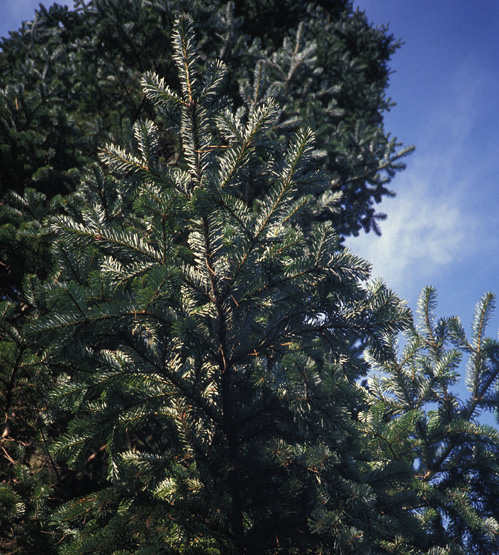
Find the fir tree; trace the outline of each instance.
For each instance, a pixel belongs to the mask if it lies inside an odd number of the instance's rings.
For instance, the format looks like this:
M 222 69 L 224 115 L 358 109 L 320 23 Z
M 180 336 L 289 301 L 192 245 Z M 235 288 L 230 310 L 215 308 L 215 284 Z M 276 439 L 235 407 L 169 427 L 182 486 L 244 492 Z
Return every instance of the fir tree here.
M 227 71 L 223 62 L 200 62 L 190 19 L 182 16 L 173 35 L 174 59 L 179 75 L 180 93 L 151 72 L 141 78 L 146 97 L 158 107 L 160 120 L 170 125 L 165 131 L 148 120 L 134 124 L 136 153 L 109 144 L 100 156 L 111 172 L 107 176 L 96 167 L 66 206 L 66 213 L 53 219 L 55 270 L 46 283 L 25 284 L 38 309 L 29 327 L 59 378 L 53 393 L 52 418 L 69 415 L 68 431 L 55 444 L 56 455 L 82 471 L 90 461 L 102 456 L 107 466 L 106 482 L 60 508 L 53 517 L 67 538 L 63 553 L 276 553 L 406 553 L 421 541 L 417 519 L 403 508 L 413 495 L 406 489 L 391 495 L 394 484 L 410 483 L 411 473 L 407 464 L 373 464 L 362 442 L 355 414 L 364 396 L 356 381 L 366 368 L 351 352 L 355 340 L 368 340 L 380 362 L 387 353 L 386 337 L 409 324 L 409 311 L 380 283 L 366 284 L 370 266 L 339 246 L 339 238 L 329 222 L 303 227 L 300 215 L 323 185 L 324 176 L 315 170 L 313 132 L 306 127 L 298 131 L 287 145 L 282 145 L 275 129 L 281 113 L 272 99 L 237 111 L 220 92 Z M 178 150 L 169 164 L 161 155 L 161 132 L 178 135 Z M 258 198 L 247 187 L 266 183 Z
M 85 478 L 64 468 L 55 473 L 44 444 L 63 427 L 66 419 L 58 415 L 57 424 L 46 425 L 46 390 L 54 378 L 43 363 L 35 369 L 36 352 L 24 335 L 16 337 L 31 309 L 20 285 L 27 271 L 44 280 L 51 269 L 51 234 L 39 231 L 46 215 L 60 213 L 67 202 L 61 195 L 73 190 L 80 181 L 83 169 L 94 157 L 99 145 L 111 140 L 127 147 L 133 138 L 131 124 L 143 117 L 153 117 L 152 104 L 145 100 L 138 82 L 143 71 L 152 70 L 165 77 L 175 90 L 179 91 L 168 38 L 178 9 L 188 9 L 195 15 L 201 40 L 200 64 L 218 54 L 230 68 L 225 88 L 237 109 L 253 100 L 254 108 L 266 103 L 273 94 L 281 105 L 274 131 L 283 145 L 291 140 L 301 119 L 314 129 L 318 148 L 329 151 L 320 164 L 334 172 L 334 180 L 325 180 L 311 192 L 317 201 L 307 203 L 299 214 L 302 226 L 318 220 L 331 220 L 341 236 L 372 228 L 377 218 L 373 205 L 388 193 L 387 184 L 399 167 L 397 146 L 382 129 L 382 115 L 390 103 L 383 95 L 388 80 L 388 60 L 398 45 L 385 29 L 373 29 L 362 14 L 354 13 L 349 2 L 286 3 L 286 17 L 278 16 L 282 3 L 270 2 L 227 3 L 218 1 L 193 2 L 122 0 L 76 1 L 74 11 L 57 5 L 36 10 L 35 18 L 0 43 L 0 165 L 0 299 L 6 301 L 0 332 L 3 357 L 0 370 L 2 411 L 4 415 L 0 473 L 7 492 L 6 508 L 15 493 L 22 496 L 15 512 L 7 508 L 2 526 L 21 546 L 23 533 L 35 522 L 37 532 L 27 538 L 26 550 L 48 538 L 43 511 L 22 510 L 43 491 L 45 498 L 54 484 L 58 495 L 48 503 L 53 507 L 66 495 L 70 497 L 99 486 L 103 478 L 98 456 L 86 468 Z M 178 149 L 175 136 L 163 126 L 159 138 L 158 159 L 173 163 Z M 246 173 L 246 182 L 252 181 L 250 204 L 266 194 L 266 181 L 257 171 Z M 136 214 L 125 216 L 135 201 L 134 195 L 124 195 L 121 207 L 123 222 L 136 219 Z M 362 36 L 364 46 L 359 49 L 356 35 Z M 250 69 L 258 63 L 259 69 L 253 76 Z M 105 202 L 113 202 L 114 192 Z
M 491 554 L 497 552 L 499 532 L 497 504 L 499 468 L 499 435 L 496 428 L 479 422 L 482 411 L 498 411 L 499 342 L 486 337 L 486 326 L 496 303 L 492 294 L 485 294 L 476 308 L 471 337 L 467 337 L 458 317 L 435 319 L 436 295 L 434 288 L 428 287 L 422 293 L 419 304 L 420 322 L 404 334 L 406 342 L 401 356 L 380 365 L 373 360 L 373 367 L 382 373 L 369 379 L 369 390 L 374 402 L 365 416 L 366 436 L 378 452 L 378 459 L 407 460 L 415 469 L 414 489 L 418 492 L 418 501 L 414 508 L 428 532 L 429 540 L 439 553 Z M 458 371 L 464 357 L 467 357 L 465 381 L 469 392 L 468 399 L 459 398 L 453 389 L 460 379 Z
M 282 17 L 282 2 L 247 2 L 234 4 L 217 1 L 193 2 L 122 0 L 76 1 L 73 10 L 56 5 L 38 9 L 33 19 L 0 43 L 0 187 L 0 295 L 5 304 L 0 334 L 3 355 L 0 370 L 3 431 L 0 473 L 7 492 L 6 507 L 14 494 L 22 496 L 14 513 L 7 507 L 1 529 L 22 544 L 22 530 L 38 529 L 24 545 L 28 552 L 48 534 L 36 535 L 46 524 L 42 512 L 21 509 L 60 481 L 45 450 L 45 443 L 66 421 L 59 415 L 56 425 L 46 423 L 46 390 L 54 379 L 43 364 L 35 368 L 30 340 L 16 336 L 30 312 L 29 303 L 20 285 L 27 270 L 44 280 L 51 268 L 50 234 L 39 232 L 42 220 L 49 214 L 59 213 L 66 201 L 58 193 L 66 194 L 78 185 L 81 173 L 103 142 L 111 140 L 127 146 L 132 135 L 131 124 L 143 117 L 152 117 L 151 104 L 144 99 L 138 81 L 145 70 L 157 71 L 179 92 L 168 38 L 178 9 L 189 9 L 195 16 L 201 38 L 200 62 L 219 55 L 230 68 L 225 89 L 237 108 L 252 98 L 255 104 L 263 104 L 274 94 L 281 104 L 279 134 L 284 145 L 296 130 L 296 121 L 304 118 L 315 131 L 318 148 L 326 146 L 330 157 L 322 156 L 322 166 L 336 162 L 333 194 L 328 193 L 331 179 L 313 193 L 319 202 L 306 204 L 300 215 L 304 224 L 308 218 L 332 220 L 342 236 L 373 225 L 375 213 L 373 204 L 389 192 L 385 187 L 398 166 L 396 147 L 381 128 L 382 115 L 389 103 L 383 96 L 388 76 L 387 62 L 397 45 L 384 29 L 373 29 L 362 14 L 354 14 L 349 2 L 319 3 L 286 2 L 286 18 Z M 96 458 L 91 472 L 87 464 L 85 477 L 60 468 L 65 494 L 59 484 L 56 489 L 59 496 L 80 494 L 102 482 L 101 469 Z M 158 158 L 172 162 L 176 155 L 176 139 L 166 131 L 159 136 Z M 255 184 L 252 194 L 261 198 L 266 191 L 266 181 L 256 172 L 247 175 Z M 131 194 L 119 209 L 127 213 L 135 200 Z M 356 33 L 363 36 L 364 48 L 357 48 Z M 251 69 L 259 61 L 259 70 L 253 79 Z M 52 498 L 51 506 L 60 501 Z
M 52 535 L 48 529 L 50 517 L 50 499 L 53 493 L 51 486 L 57 479 L 57 469 L 48 451 L 50 439 L 46 434 L 43 406 L 47 403 L 46 387 L 51 375 L 33 347 L 21 334 L 21 322 L 15 318 L 16 308 L 12 303 L 2 302 L 0 306 L 0 329 L 4 340 L 0 341 L 0 407 L 2 418 L 0 433 L 1 465 L 0 502 L 0 552 L 5 553 L 32 553 L 37 551 L 48 553 L 52 544 Z

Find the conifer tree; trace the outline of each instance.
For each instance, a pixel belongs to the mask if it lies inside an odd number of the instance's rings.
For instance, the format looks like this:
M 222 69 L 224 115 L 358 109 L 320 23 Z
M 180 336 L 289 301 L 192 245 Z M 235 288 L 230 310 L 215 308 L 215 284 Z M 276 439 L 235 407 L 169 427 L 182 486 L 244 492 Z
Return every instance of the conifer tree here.
M 414 490 L 418 492 L 418 502 L 414 507 L 428 533 L 429 541 L 439 553 L 492 554 L 499 549 L 499 515 L 496 504 L 499 481 L 499 435 L 497 429 L 480 421 L 482 411 L 496 411 L 499 403 L 499 342 L 486 337 L 486 327 L 495 306 L 494 295 L 486 293 L 476 308 L 471 337 L 467 336 L 458 317 L 435 319 L 436 291 L 429 286 L 422 292 L 419 303 L 420 322 L 405 333 L 405 345 L 401 355 L 380 365 L 372 360 L 373 369 L 379 371 L 369 379 L 369 390 L 373 402 L 365 415 L 366 435 L 381 460 L 405 460 L 415 468 Z M 460 378 L 458 370 L 465 356 L 467 358 L 465 380 L 470 396 L 466 399 L 458 397 L 454 389 Z
M 306 204 L 299 214 L 302 225 L 318 220 L 331 220 L 341 236 L 372 228 L 378 218 L 373 205 L 390 192 L 385 187 L 400 166 L 397 146 L 382 129 L 382 115 L 390 103 L 383 95 L 389 74 L 387 63 L 397 44 L 385 29 L 373 29 L 362 14 L 354 13 L 350 2 L 286 2 L 286 17 L 282 17 L 282 2 L 248 2 L 232 4 L 214 0 L 184 2 L 157 0 L 145 3 L 140 0 L 76 0 L 74 10 L 55 5 L 50 8 L 39 7 L 34 19 L 2 41 L 0 53 L 0 262 L 0 300 L 8 302 L 2 306 L 0 396 L 3 421 L 0 456 L 0 468 L 6 508 L 16 499 L 15 510 L 5 509 L 1 527 L 10 540 L 15 536 L 28 552 L 50 538 L 46 529 L 44 502 L 54 483 L 57 490 L 49 505 L 53 507 L 63 497 L 77 495 L 102 482 L 101 469 L 95 458 L 91 472 L 87 464 L 84 478 L 63 468 L 56 472 L 45 443 L 65 425 L 60 414 L 55 425 L 46 421 L 46 392 L 55 377 L 41 360 L 39 366 L 30 340 L 19 334 L 25 318 L 30 314 L 30 303 L 20 286 L 26 271 L 45 279 L 51 268 L 50 233 L 38 231 L 45 216 L 61 212 L 67 201 L 57 194 L 72 191 L 81 179 L 81 173 L 106 139 L 127 147 L 133 135 L 130 125 L 141 117 L 153 117 L 152 103 L 145 101 L 139 83 L 141 73 L 154 69 L 179 91 L 168 38 L 176 14 L 187 7 L 195 16 L 201 40 L 200 65 L 217 55 L 230 67 L 225 89 L 232 98 L 235 109 L 252 101 L 257 108 L 275 95 L 281 107 L 274 130 L 283 145 L 291 140 L 301 119 L 315 130 L 317 148 L 329 151 L 320 164 L 334 173 L 334 179 L 325 180 L 311 192 L 317 201 Z M 176 138 L 163 125 L 157 157 L 172 162 L 177 155 Z M 266 181 L 256 172 L 248 173 L 255 199 L 266 193 Z M 133 195 L 121 207 L 125 214 L 133 205 Z M 260 69 L 253 75 L 250 69 L 258 63 Z
M 68 430 L 55 443 L 56 456 L 82 471 L 97 458 L 107 465 L 105 479 L 83 495 L 61 506 L 54 515 L 65 553 L 408 553 L 423 541 L 418 520 L 404 508 L 410 501 L 411 468 L 403 462 L 374 463 L 362 442 L 356 414 L 365 394 L 355 383 L 366 367 L 351 351 L 355 340 L 368 340 L 379 363 L 389 351 L 385 338 L 409 323 L 409 311 L 382 283 L 365 284 L 370 265 L 343 249 L 330 222 L 303 227 L 301 215 L 325 180 L 314 161 L 313 131 L 302 127 L 285 146 L 278 139 L 279 108 L 270 98 L 256 107 L 235 108 L 221 92 L 227 69 L 222 61 L 200 61 L 190 17 L 182 16 L 173 34 L 174 60 L 179 73 L 180 93 L 151 71 L 142 76 L 145 96 L 156 105 L 164 130 L 148 119 L 134 124 L 136 153 L 108 144 L 100 156 L 110 174 L 96 167 L 49 227 L 55 235 L 53 274 L 43 283 L 33 278 L 24 285 L 37 310 L 28 327 L 58 379 L 52 394 L 52 418 L 69 418 Z M 178 150 L 172 159 L 161 157 L 161 132 L 178 136 Z M 264 190 L 258 198 L 247 188 L 256 183 Z

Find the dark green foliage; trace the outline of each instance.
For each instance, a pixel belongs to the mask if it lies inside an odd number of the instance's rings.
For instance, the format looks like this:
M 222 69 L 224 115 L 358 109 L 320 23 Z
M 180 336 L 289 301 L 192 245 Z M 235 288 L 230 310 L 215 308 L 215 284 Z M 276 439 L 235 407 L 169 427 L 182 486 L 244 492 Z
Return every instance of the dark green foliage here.
M 144 117 L 153 118 L 153 104 L 146 102 L 138 83 L 144 71 L 153 71 L 165 78 L 177 92 L 179 83 L 171 57 L 170 35 L 173 23 L 180 10 L 189 10 L 195 18 L 200 38 L 200 64 L 220 56 L 230 68 L 224 89 L 236 107 L 248 104 L 248 94 L 258 106 L 268 101 L 268 94 L 277 96 L 282 109 L 273 122 L 274 138 L 257 146 L 264 152 L 280 138 L 279 153 L 296 129 L 293 118 L 305 119 L 316 132 L 318 146 L 330 152 L 322 158 L 324 167 L 336 160 L 333 194 L 329 193 L 328 181 L 310 191 L 319 201 L 301 210 L 302 224 L 309 220 L 332 220 L 341 237 L 374 224 L 372 203 L 384 195 L 383 176 L 375 177 L 379 163 L 360 143 L 350 158 L 347 150 L 359 137 L 352 139 L 356 121 L 367 130 L 365 138 L 379 132 L 379 156 L 397 157 L 381 128 L 382 112 L 388 107 L 382 96 L 388 79 L 387 62 L 396 45 L 385 31 L 371 29 L 361 14 L 354 16 L 349 3 L 335 2 L 306 6 L 289 2 L 286 18 L 276 17 L 282 3 L 260 2 L 228 4 L 218 1 L 190 2 L 118 0 L 95 0 L 91 2 L 77 1 L 73 11 L 63 7 L 39 8 L 33 23 L 28 23 L 2 41 L 0 56 L 0 191 L 0 298 L 12 302 L 9 319 L 19 328 L 30 312 L 20 284 L 27 271 L 44 280 L 53 265 L 48 247 L 53 239 L 49 230 L 40 228 L 44 217 L 64 211 L 64 195 L 76 188 L 87 164 L 95 159 L 97 149 L 108 140 L 128 147 L 133 139 L 131 125 Z M 36 384 L 17 369 L 18 360 L 15 356 L 2 364 L 2 387 L 11 392 L 11 400 L 5 405 L 6 423 L 12 416 L 12 405 L 25 433 L 24 440 L 31 451 L 41 451 L 39 421 L 20 408 L 30 398 L 31 408 L 45 413 L 44 387 L 52 382 L 45 372 Z M 95 193 L 119 225 L 135 226 L 137 215 L 130 212 L 137 195 L 133 185 L 119 191 L 95 168 Z M 158 139 L 157 161 L 174 164 L 181 146 L 170 126 L 170 115 L 164 114 L 164 125 Z M 240 194 L 249 204 L 266 194 L 266 183 L 257 166 L 246 168 L 245 181 L 253 184 Z M 86 486 L 61 469 L 67 490 L 85 492 L 101 482 L 101 466 L 86 467 Z M 359 50 L 344 32 L 359 28 L 372 48 Z M 376 200 L 365 180 L 366 167 L 357 167 L 360 153 L 369 154 L 369 179 L 375 180 Z M 93 256 L 74 259 L 67 253 L 69 263 L 90 273 Z M 369 109 L 360 95 L 355 101 L 353 92 L 363 89 L 368 82 L 373 99 Z M 3 327 L 1 339 L 10 353 L 18 353 L 18 345 Z M 371 66 L 380 70 L 364 77 L 365 54 L 372 55 Z M 23 461 L 29 474 L 29 456 L 14 456 L 13 461 Z M 11 462 L 7 457 L 1 474 L 11 475 Z M 26 530 L 26 511 L 15 518 Z M 11 444 L 21 438 L 13 433 L 2 440 Z M 341 93 L 341 82 L 348 79 L 350 92 Z M 58 413 L 56 420 L 63 426 L 66 418 Z M 318 101 L 313 98 L 318 89 L 324 89 Z M 345 193 L 341 200 L 335 192 L 343 188 Z M 57 483 L 52 474 L 44 483 Z M 253 78 L 253 69 L 259 61 L 259 70 Z M 338 174 L 346 182 L 339 185 Z
M 2 222 L 0 229 L 0 244 L 5 251 L 5 263 L 0 261 L 0 272 L 2 279 L 2 299 L 13 302 L 19 311 L 17 318 L 21 321 L 26 314 L 26 301 L 23 297 L 21 285 L 25 273 L 29 271 L 36 271 L 40 277 L 45 277 L 51 268 L 51 262 L 49 246 L 52 239 L 41 231 L 43 219 L 56 211 L 61 199 L 59 195 L 50 200 L 44 194 L 30 188 L 26 188 L 23 195 L 10 191 L 6 197 L 4 206 L 0 206 Z
M 301 213 L 302 223 L 310 225 L 310 220 L 331 220 L 341 237 L 375 225 L 374 203 L 387 194 L 385 181 L 392 169 L 378 171 L 381 158 L 395 170 L 397 155 L 382 127 L 382 115 L 389 105 L 383 96 L 388 77 L 387 63 L 397 44 L 385 31 L 372 29 L 361 14 L 354 15 L 350 3 L 287 3 L 286 18 L 282 17 L 282 2 L 268 1 L 228 3 L 216 0 L 178 2 L 170 0 L 94 0 L 90 2 L 76 1 L 73 11 L 57 5 L 39 8 L 34 20 L 1 41 L 0 60 L 0 299 L 14 302 L 14 319 L 20 327 L 29 311 L 20 285 L 26 272 L 44 279 L 51 269 L 50 233 L 40 233 L 42 219 L 65 209 L 63 196 L 76 189 L 89 162 L 95 161 L 97 150 L 107 141 L 128 147 L 133 140 L 132 125 L 144 118 L 155 118 L 152 104 L 146 101 L 138 81 L 147 70 L 159 74 L 178 92 L 179 83 L 171 56 L 170 34 L 175 17 L 185 9 L 194 16 L 200 37 L 200 65 L 218 57 L 230 68 L 224 90 L 236 107 L 248 104 L 248 94 L 255 107 L 268 101 L 268 95 L 276 96 L 282 109 L 273 122 L 275 137 L 258 147 L 264 150 L 279 140 L 282 145 L 287 143 L 297 127 L 294 117 L 303 120 L 315 130 L 317 146 L 329 154 L 322 156 L 322 167 L 332 166 L 335 185 L 325 181 L 311 193 L 318 198 L 315 204 L 309 203 Z M 157 152 L 158 160 L 174 164 L 180 145 L 170 127 L 170 116 L 165 114 Z M 248 203 L 266 194 L 266 183 L 256 165 L 245 173 L 245 182 L 255 184 L 240 193 Z M 114 206 L 125 222 L 135 199 L 133 188 L 105 198 L 106 207 Z M 21 376 L 8 365 L 1 369 L 5 380 Z M 18 384 L 15 405 L 23 405 L 25 386 Z M 365 45 L 360 49 L 355 46 L 355 32 L 364 34 Z M 37 444 L 39 433 L 34 427 L 28 435 Z M 12 339 L 2 331 L 1 340 L 8 344 Z M 95 169 L 97 181 L 106 179 Z M 32 406 L 46 406 L 37 399 Z M 259 63 L 259 70 L 254 77 L 253 68 Z M 100 479 L 100 472 L 89 481 Z M 343 198 L 335 194 L 343 189 Z
M 2 417 L 0 432 L 0 550 L 5 553 L 20 553 L 49 552 L 55 536 L 48 529 L 51 505 L 54 501 L 52 487 L 59 477 L 53 460 L 49 454 L 50 433 L 43 417 L 47 401 L 47 385 L 52 381 L 43 357 L 37 356 L 36 351 L 21 335 L 21 318 L 17 314 L 20 308 L 3 301 L 0 305 L 0 328 L 2 340 L 0 344 L 0 409 Z M 21 314 L 28 309 L 24 303 L 20 310 Z
M 390 106 L 384 95 L 389 73 L 387 63 L 397 44 L 385 30 L 371 28 L 362 14 L 354 13 L 349 2 L 290 3 L 283 13 L 282 2 L 242 2 L 235 5 L 213 0 L 204 2 L 160 0 L 145 3 L 139 0 L 95 0 L 89 3 L 78 1 L 73 12 L 64 7 L 40 8 L 34 21 L 2 41 L 0 56 L 1 84 L 4 94 L 1 110 L 1 183 L 3 188 L 21 192 L 24 187 L 32 186 L 50 195 L 75 189 L 74 173 L 93 156 L 104 139 L 120 140 L 128 121 L 134 122 L 149 111 L 139 88 L 140 75 L 150 69 L 174 83 L 169 39 L 174 18 L 182 9 L 191 13 L 199 29 L 202 59 L 221 57 L 230 69 L 227 89 L 237 105 L 243 104 L 238 94 L 259 60 L 265 75 L 254 102 L 262 100 L 262 93 L 270 87 L 282 107 L 281 124 L 299 116 L 317 132 L 318 148 L 327 151 L 326 165 L 336 173 L 335 188 L 344 192 L 340 234 L 357 233 L 360 228 L 376 229 L 373 205 L 388 193 L 385 180 L 397 169 L 395 147 L 383 130 L 382 115 Z
M 227 70 L 222 62 L 200 66 L 190 19 L 183 17 L 174 33 L 174 59 L 179 72 L 180 93 L 149 72 L 141 79 L 147 96 L 172 123 L 169 132 L 177 131 L 181 145 L 174 164 L 165 164 L 160 155 L 161 129 L 149 120 L 134 125 L 136 155 L 110 144 L 100 154 L 112 174 L 106 178 L 96 168 L 50 226 L 56 236 L 54 275 L 36 293 L 39 312 L 28 327 L 60 374 L 52 395 L 56 412 L 71 415 L 68 430 L 54 445 L 58 457 L 83 470 L 96 453 L 105 452 L 107 484 L 63 505 L 54 515 L 59 531 L 72 536 L 63 553 L 275 553 L 379 553 L 394 548 L 393 533 L 397 529 L 407 545 L 421 540 L 415 518 L 401 509 L 413 495 L 407 489 L 392 496 L 391 483 L 411 483 L 411 468 L 398 464 L 373 465 L 362 445 L 358 422 L 351 418 L 364 394 L 354 383 L 365 368 L 350 352 L 356 339 L 368 340 L 380 361 L 387 353 L 386 337 L 408 325 L 409 313 L 381 283 L 365 286 L 369 265 L 339 247 L 339 240 L 330 223 L 320 223 L 305 233 L 299 216 L 324 180 L 314 168 L 314 135 L 308 127 L 298 131 L 282 149 L 273 132 L 281 113 L 272 100 L 238 113 L 219 92 Z M 247 177 L 255 172 L 267 190 L 256 200 Z
M 1 43 L 0 170 L 4 197 L 0 209 L 0 270 L 2 277 L 0 324 L 0 400 L 3 418 L 0 445 L 0 549 L 13 552 L 141 554 L 176 553 L 486 554 L 497 552 L 498 430 L 479 424 L 480 410 L 497 410 L 498 343 L 484 337 L 494 298 L 487 294 L 479 305 L 470 341 L 455 317 L 434 322 L 435 294 L 430 288 L 422 296 L 420 327 L 411 327 L 410 311 L 381 283 L 367 283 L 370 265 L 342 248 L 343 237 L 376 228 L 375 204 L 390 193 L 386 187 L 401 165 L 396 147 L 382 127 L 389 59 L 397 45 L 384 29 L 373 29 L 349 2 L 319 0 L 305 4 L 257 0 L 235 3 L 157 0 L 96 0 L 76 3 L 76 9 L 40 8 L 36 21 Z M 470 398 L 462 401 L 453 393 L 459 362 L 467 354 Z M 395 337 L 405 328 L 407 341 L 400 361 L 395 354 Z M 198 30 L 197 45 L 191 18 L 183 15 L 169 38 L 180 10 L 190 10 Z M 383 372 L 364 388 L 357 384 L 372 369 Z M 370 358 L 360 351 L 368 343 Z
M 414 483 L 419 499 L 415 507 L 428 532 L 431 543 L 436 546 L 448 546 L 452 553 L 492 554 L 498 550 L 499 518 L 497 507 L 499 464 L 499 435 L 496 428 L 480 423 L 480 413 L 485 410 L 497 410 L 498 400 L 497 386 L 499 379 L 499 342 L 486 337 L 485 328 L 494 308 L 494 297 L 490 294 L 485 295 L 477 306 L 471 337 L 468 339 L 458 318 L 442 318 L 435 322 L 436 294 L 431 287 L 423 291 L 420 301 L 420 320 L 418 326 L 405 333 L 406 343 L 401 357 L 380 365 L 373 365 L 384 374 L 369 381 L 369 386 L 375 405 L 366 415 L 366 432 L 379 452 L 378 457 L 406 461 L 414 466 L 416 479 Z M 468 399 L 458 398 L 453 389 L 459 379 L 458 368 L 464 356 L 467 356 L 466 379 L 469 395 Z

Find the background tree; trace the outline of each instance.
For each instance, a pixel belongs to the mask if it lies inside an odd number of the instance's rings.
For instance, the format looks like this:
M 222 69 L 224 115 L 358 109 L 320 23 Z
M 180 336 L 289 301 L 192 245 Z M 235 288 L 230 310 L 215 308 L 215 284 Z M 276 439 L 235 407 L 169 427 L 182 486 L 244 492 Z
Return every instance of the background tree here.
M 281 105 L 280 130 L 288 140 L 294 120 L 304 121 L 316 132 L 318 148 L 326 153 L 323 164 L 331 173 L 330 190 L 342 192 L 340 211 L 332 210 L 331 195 L 318 195 L 313 217 L 333 221 L 341 236 L 356 234 L 362 229 L 377 231 L 375 205 L 390 193 L 386 186 L 400 166 L 396 143 L 383 128 L 383 114 L 391 105 L 384 95 L 389 75 L 388 60 L 398 45 L 384 28 L 371 28 L 363 14 L 353 11 L 352 3 L 341 1 L 300 3 L 288 2 L 282 18 L 282 2 L 243 2 L 235 4 L 212 0 L 206 2 L 161 0 L 144 3 L 139 0 L 77 0 L 74 11 L 55 5 L 48 9 L 40 6 L 34 21 L 2 41 L 0 55 L 0 86 L 2 93 L 0 112 L 0 185 L 4 199 L 10 189 L 20 194 L 29 186 L 50 197 L 73 191 L 79 179 L 78 172 L 94 157 L 100 145 L 109 140 L 125 144 L 130 136 L 130 125 L 144 116 L 152 116 L 139 87 L 140 74 L 151 69 L 174 84 L 169 41 L 173 20 L 182 9 L 191 13 L 199 27 L 202 59 L 222 58 L 231 71 L 227 90 L 238 106 L 249 96 L 257 107 L 270 92 Z M 19 286 L 25 268 L 20 257 L 11 259 L 13 238 L 7 236 L 1 246 L 4 294 Z M 1 214 L 1 223 L 17 226 L 11 215 Z M 250 75 L 257 62 L 261 62 L 259 75 L 250 83 Z M 172 147 L 168 137 L 161 138 L 166 156 Z M 25 219 L 34 217 L 26 212 Z
M 161 129 L 148 120 L 134 125 L 137 155 L 109 144 L 101 156 L 112 172 L 107 178 L 96 169 L 66 205 L 65 212 L 50 224 L 56 236 L 54 272 L 44 285 L 33 279 L 26 289 L 38 308 L 29 328 L 45 350 L 46 360 L 57 376 L 53 417 L 69 414 L 69 431 L 56 442 L 57 456 L 67 458 L 72 466 L 82 468 L 96 454 L 105 450 L 106 481 L 56 511 L 55 521 L 71 539 L 64 553 L 210 552 L 219 553 L 380 553 L 397 548 L 402 553 L 425 540 L 412 513 L 402 510 L 413 494 L 402 483 L 410 484 L 411 468 L 405 464 L 387 462 L 373 469 L 353 415 L 363 392 L 355 383 L 365 366 L 352 355 L 351 344 L 357 339 L 368 339 L 376 356 L 383 358 L 386 334 L 402 329 L 409 322 L 409 311 L 380 283 L 365 286 L 369 265 L 339 247 L 339 239 L 329 222 L 303 228 L 299 213 L 322 187 L 323 175 L 307 168 L 313 156 L 313 133 L 307 127 L 296 133 L 289 145 L 282 145 L 274 128 L 281 114 L 272 100 L 237 112 L 219 90 L 227 69 L 222 62 L 199 64 L 190 18 L 181 18 L 174 34 L 174 57 L 181 81 L 178 94 L 154 73 L 144 74 L 143 88 L 182 143 L 174 164 L 166 165 L 160 156 Z M 266 193 L 257 199 L 247 187 L 267 182 Z M 395 482 L 400 485 L 395 496 L 389 491 Z
M 498 406 L 499 342 L 486 337 L 486 327 L 495 306 L 494 295 L 486 294 L 477 306 L 470 340 L 466 335 L 458 317 L 435 319 L 436 297 L 435 290 L 429 287 L 422 292 L 419 304 L 420 319 L 418 325 L 405 332 L 405 345 L 400 358 L 394 358 L 380 365 L 372 360 L 373 369 L 381 372 L 369 379 L 369 391 L 372 398 L 371 408 L 365 415 L 366 437 L 377 452 L 380 460 L 405 460 L 415 468 L 414 490 L 418 492 L 418 503 L 414 507 L 428 532 L 431 543 L 442 548 L 444 552 L 490 554 L 497 551 L 499 530 L 497 504 L 499 469 L 498 459 L 499 437 L 497 428 L 480 423 L 481 411 L 496 411 Z M 458 370 L 464 357 L 467 357 L 465 381 L 469 392 L 467 400 L 458 396 L 454 389 L 460 379 Z

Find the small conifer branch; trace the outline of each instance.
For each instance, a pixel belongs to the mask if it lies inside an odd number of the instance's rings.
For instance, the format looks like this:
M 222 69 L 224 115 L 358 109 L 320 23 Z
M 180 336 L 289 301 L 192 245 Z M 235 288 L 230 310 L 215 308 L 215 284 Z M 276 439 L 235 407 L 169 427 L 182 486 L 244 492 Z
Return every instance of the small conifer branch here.
M 155 72 L 147 72 L 141 76 L 140 83 L 146 97 L 155 104 L 170 110 L 177 105 L 186 107 L 190 104 L 181 98 L 166 85 L 164 78 L 159 78 Z
M 143 164 L 141 160 L 128 154 L 127 152 L 113 145 L 108 145 L 100 152 L 100 157 L 103 162 L 108 165 L 114 170 L 118 172 L 128 173 L 147 172 L 149 170 L 148 166 Z
M 410 154 L 415 150 L 415 146 L 410 146 L 403 149 L 403 150 L 397 153 L 388 160 L 378 163 L 377 167 L 370 171 L 354 176 L 351 178 L 344 180 L 334 181 L 334 188 L 340 188 L 346 185 L 371 178 L 376 174 L 381 171 L 388 169 L 398 160 Z
M 184 101 L 187 107 L 193 107 L 197 101 L 195 87 L 196 79 L 196 75 L 194 67 L 198 58 L 195 45 L 194 28 L 193 22 L 191 17 L 187 15 L 183 15 L 177 19 L 172 37 L 175 48 L 174 54 L 174 58 L 181 77 L 181 84 L 184 95 Z

